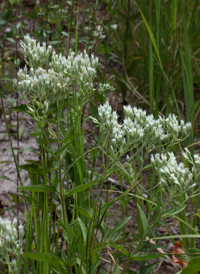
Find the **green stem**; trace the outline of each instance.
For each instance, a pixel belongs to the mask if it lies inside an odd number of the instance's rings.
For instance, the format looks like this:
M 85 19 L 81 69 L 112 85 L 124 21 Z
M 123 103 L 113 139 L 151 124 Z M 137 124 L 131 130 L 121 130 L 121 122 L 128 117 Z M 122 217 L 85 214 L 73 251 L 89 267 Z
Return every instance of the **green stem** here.
M 61 168 L 61 159 L 59 154 L 59 179 L 60 193 L 60 197 L 62 212 L 64 226 L 66 227 L 66 225 L 68 222 L 66 215 L 65 201 L 64 198 L 64 188 L 62 179 Z M 59 132 L 59 120 L 60 122 L 59 116 L 59 103 L 57 100 L 57 139 L 58 151 L 60 151 L 60 147 Z M 66 242 L 67 255 L 68 265 L 68 273 L 71 274 L 70 257 L 69 244 L 70 243 Z

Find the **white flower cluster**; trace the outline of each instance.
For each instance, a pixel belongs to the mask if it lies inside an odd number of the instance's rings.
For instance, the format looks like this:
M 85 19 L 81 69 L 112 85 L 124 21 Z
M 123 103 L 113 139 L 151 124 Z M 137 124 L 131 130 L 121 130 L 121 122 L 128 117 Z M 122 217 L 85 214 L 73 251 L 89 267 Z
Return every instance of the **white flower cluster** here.
M 193 166 L 193 173 L 196 174 L 194 175 L 198 177 L 200 173 L 200 156 L 198 154 L 194 154 L 193 157 L 191 153 L 188 149 L 189 148 L 185 148 L 185 151 L 182 152 L 183 157 Z
M 20 265 L 21 258 L 20 258 L 22 254 L 22 242 L 24 235 L 24 230 L 22 225 L 20 223 L 19 230 L 19 239 L 18 241 L 17 223 L 17 219 L 15 218 L 12 223 L 11 219 L 5 218 L 3 219 L 0 215 L 0 263 L 7 265 L 9 273 L 17 273 L 17 271 Z
M 99 89 L 100 93 L 101 93 L 105 96 L 106 96 L 110 93 L 108 92 L 112 92 L 116 89 L 114 88 L 109 84 L 107 83 L 104 84 L 100 83 L 99 85 Z
M 123 152 L 126 148 L 125 132 L 122 128 L 122 126 L 118 123 L 117 118 L 118 120 L 118 116 L 116 112 L 112 112 L 112 109 L 107 100 L 106 103 L 104 105 L 100 105 L 98 108 L 99 120 L 100 127 L 102 132 L 109 132 L 109 137 L 111 141 L 111 145 L 110 147 L 111 151 L 115 154 L 116 154 L 118 150 L 120 153 L 124 153 Z
M 99 39 L 97 40 L 102 40 L 106 38 L 106 35 L 103 34 L 103 26 L 99 25 L 98 24 L 95 31 L 93 31 L 93 36 L 97 38 Z
M 49 65 L 55 72 L 59 73 L 63 73 L 68 81 L 68 82 L 75 79 L 80 86 L 81 91 L 84 92 L 85 89 L 89 90 L 93 89 L 93 84 L 94 78 L 96 74 L 96 68 L 98 65 L 98 58 L 95 58 L 93 54 L 92 54 L 90 59 L 88 55 L 84 50 L 84 54 L 80 53 L 76 57 L 74 52 L 71 52 L 67 58 L 66 58 L 61 54 L 57 55 L 54 51 L 52 55 L 52 60 Z
M 106 103 L 104 105 L 100 105 L 98 108 L 98 111 L 100 119 L 100 123 L 105 124 L 103 123 L 108 124 L 110 123 L 110 121 L 112 111 L 112 109 L 107 100 Z
M 46 47 L 46 43 L 43 42 L 42 47 L 39 42 L 37 44 L 35 39 L 32 39 L 28 34 L 24 37 L 24 41 L 21 41 L 21 45 L 24 51 L 24 55 L 27 65 L 28 63 L 31 67 L 36 68 L 43 65 L 48 59 L 51 54 L 52 50 L 52 48 L 49 44 L 48 48 Z M 28 60 L 27 58 L 28 56 Z
M 146 115 L 146 111 L 144 111 L 135 107 L 131 109 L 131 106 L 124 106 L 124 111 L 125 115 L 131 119 L 134 119 L 134 124 L 138 126 L 139 125 L 144 130 L 144 134 L 146 137 L 148 143 L 151 143 L 161 141 L 166 141 L 171 139 L 171 143 L 173 144 L 181 139 L 183 139 L 188 136 L 191 131 L 191 123 L 186 123 L 185 124 L 183 120 L 180 121 L 180 125 L 179 123 L 176 116 L 174 114 L 170 114 L 166 119 L 159 116 L 160 117 L 156 120 L 155 120 L 152 114 L 148 115 Z
M 99 122 L 102 132 L 108 131 L 111 142 L 122 151 L 121 144 L 124 149 L 137 146 L 141 141 L 150 150 L 155 148 L 162 144 L 163 142 L 168 145 L 173 144 L 188 136 L 190 132 L 191 128 L 191 124 L 189 123 L 184 124 L 182 120 L 179 126 L 179 124 L 177 119 L 175 115 L 170 115 L 167 119 L 160 117 L 156 120 L 154 119 L 153 115 L 146 115 L 146 111 L 144 111 L 135 107 L 133 109 L 130 105 L 128 106 L 124 106 L 124 112 L 125 116 L 123 124 L 121 126 L 118 122 L 118 117 L 116 113 L 111 111 L 111 107 L 107 101 L 103 106 L 99 106 L 98 110 L 99 114 Z
M 178 163 L 177 164 L 176 158 L 173 153 L 173 152 L 169 153 L 168 151 L 168 154 L 159 154 L 151 155 L 151 161 L 156 170 L 158 170 L 160 174 L 160 182 L 163 183 L 173 192 L 172 189 L 174 185 L 178 186 L 177 190 L 187 191 L 191 188 L 195 186 L 197 184 L 193 184 L 193 176 L 192 172 L 190 172 L 189 168 L 185 167 L 185 166 L 182 162 Z
M 113 24 L 110 26 L 112 28 L 110 29 L 117 30 L 118 25 L 117 24 Z
M 134 142 L 142 139 L 140 138 L 143 138 L 144 134 L 144 130 L 136 121 L 132 122 L 134 121 L 129 117 L 125 117 L 124 119 L 123 128 L 127 137 L 127 141 L 132 142 Z
M 194 157 L 194 161 L 197 166 L 200 167 L 200 156 L 197 154 L 195 154 Z
M 183 136 L 183 137 L 188 135 L 188 134 L 191 130 L 191 123 L 186 123 L 182 120 L 181 120 L 179 125 L 179 122 L 174 114 L 169 114 L 169 115 L 165 120 L 165 126 L 168 133 L 176 140 L 178 139 L 180 134 Z
M 18 71 L 17 75 L 17 79 L 13 80 L 14 84 L 18 89 L 26 103 L 28 104 L 28 98 L 32 99 L 32 105 L 36 104 L 42 111 L 42 115 L 45 115 L 48 110 L 48 106 L 56 101 L 64 99 L 68 93 L 69 86 L 75 80 L 80 94 L 88 95 L 93 89 L 93 83 L 96 72 L 96 68 L 98 65 L 98 59 L 92 54 L 90 59 L 86 52 L 76 55 L 72 51 L 66 59 L 62 54 L 57 55 L 50 46 L 46 50 L 46 43 L 42 46 L 33 39 L 26 35 L 23 42 L 21 44 L 24 50 L 25 59 L 27 63 L 31 68 L 29 73 L 28 73 L 27 67 Z M 41 67 L 43 64 L 47 65 L 47 62 L 50 67 L 45 69 Z M 51 62 L 48 63 L 48 57 L 52 54 Z M 30 110 L 34 116 L 35 110 Z
M 20 92 L 24 100 L 26 101 L 27 95 L 28 93 L 32 100 L 36 100 L 38 98 L 40 102 L 47 100 L 48 97 L 51 92 L 51 95 L 52 99 L 56 98 L 58 99 L 60 95 L 62 95 L 65 90 L 65 88 L 68 84 L 68 79 L 64 77 L 65 76 L 61 73 L 55 73 L 55 71 L 51 69 L 47 70 L 44 69 L 40 67 L 35 70 L 32 67 L 30 70 L 30 74 L 27 73 L 27 69 L 26 66 L 24 70 L 20 69 L 19 70 L 17 74 L 18 83 L 15 79 L 14 81 L 15 85 L 17 84 Z

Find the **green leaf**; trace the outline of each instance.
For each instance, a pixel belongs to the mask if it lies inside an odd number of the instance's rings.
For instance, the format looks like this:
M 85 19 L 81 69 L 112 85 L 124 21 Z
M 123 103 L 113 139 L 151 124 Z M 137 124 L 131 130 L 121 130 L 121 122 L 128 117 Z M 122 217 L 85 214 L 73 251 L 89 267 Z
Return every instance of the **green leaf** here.
M 56 223 L 62 226 L 64 230 L 65 229 L 67 232 L 69 230 L 78 224 L 78 220 L 76 219 L 72 221 L 66 226 L 64 224 L 61 220 L 58 220 Z
M 192 230 L 195 234 L 199 234 L 198 231 L 194 230 L 196 229 L 186 221 L 185 221 L 177 216 L 172 216 L 177 219 L 181 222 L 185 224 L 185 225 L 191 229 L 191 232 Z
M 94 92 L 95 98 L 96 99 L 101 102 L 103 102 L 105 99 L 106 98 L 95 90 Z M 102 82 L 102 81 L 101 80 L 101 82 Z
M 96 71 L 97 73 L 98 78 L 99 76 L 99 82 L 102 83 L 103 83 L 103 76 L 99 68 L 100 67 L 97 67 Z
M 143 266 L 140 272 L 140 274 L 146 274 L 153 273 L 153 270 L 158 266 L 158 262 L 154 262 L 154 263 L 146 265 L 144 268 Z
M 21 104 L 21 105 L 10 108 L 11 111 L 22 112 L 27 112 L 28 110 L 27 106 L 25 104 Z
M 6 23 L 6 21 L 4 20 L 0 20 L 0 25 L 5 25 Z
M 62 266 L 66 266 L 68 265 L 64 262 L 58 257 L 48 254 L 41 253 L 37 252 L 24 252 L 23 255 L 24 257 L 40 261 L 49 263 L 56 264 Z
M 110 47 L 108 47 L 107 52 L 108 53 L 109 53 L 117 46 L 118 42 L 114 44 Z
M 89 188 L 97 184 L 99 180 L 97 180 L 99 179 L 95 180 L 89 183 L 85 184 L 79 185 L 69 190 L 66 190 L 64 195 L 66 196 L 70 196 L 76 193 L 80 192 Z
M 56 268 L 52 270 L 56 271 L 55 272 L 55 273 L 60 274 L 67 274 L 68 273 L 63 267 L 59 265 L 55 265 L 54 267 Z
M 195 259 L 195 258 L 200 256 L 200 250 L 195 248 L 191 248 L 187 250 L 185 250 L 187 261 L 190 261 L 191 259 Z
M 62 34 L 66 36 L 67 37 L 68 37 L 68 33 L 67 33 L 64 31 L 62 31 Z
M 100 214 L 101 212 L 101 214 L 109 208 L 113 206 L 115 202 L 116 202 L 121 199 L 131 191 L 137 184 L 136 182 L 136 184 L 132 186 L 128 189 L 125 191 L 120 195 L 116 198 L 102 206 L 101 209 Z
M 53 151 L 48 148 L 38 139 L 37 140 L 37 141 L 42 148 L 45 148 L 43 149 L 52 155 L 54 155 Z
M 90 110 L 91 112 L 91 116 L 97 119 L 98 121 L 99 118 L 98 111 L 96 107 L 94 105 L 92 101 L 89 101 Z
M 14 44 L 16 44 L 16 41 L 12 38 L 7 38 L 7 40 Z
M 38 133 L 34 132 L 28 133 L 29 136 L 43 136 L 42 132 L 36 132 Z
M 118 259 L 115 264 L 114 271 L 113 269 L 113 274 L 120 274 L 121 273 L 119 268 L 118 261 Z
M 148 221 L 144 212 L 139 205 L 138 203 L 137 206 L 138 207 L 141 220 L 142 223 L 143 233 L 146 233 L 147 229 L 148 231 L 149 224 L 148 226 Z
M 39 155 L 41 154 L 36 151 L 36 150 L 25 147 L 22 147 L 22 149 L 36 154 Z
M 22 125 L 19 129 L 19 140 L 21 140 L 24 133 L 25 129 Z
M 95 273 L 95 271 L 99 265 L 100 263 L 100 261 L 96 262 L 96 263 L 92 265 L 91 269 L 91 273 Z
M 177 8 L 178 0 L 173 0 L 172 5 L 172 22 L 173 30 L 177 29 L 176 28 L 177 13 Z
M 55 155 L 57 156 L 61 155 L 61 159 L 59 160 L 62 160 L 65 156 L 69 148 L 70 143 L 73 143 L 71 142 L 79 136 L 83 134 L 81 132 L 80 134 L 76 134 L 72 136 L 66 138 L 60 143 L 65 143 L 59 151 L 57 151 Z
M 34 186 L 26 186 L 18 187 L 18 189 L 27 190 L 25 191 L 40 192 L 57 192 L 56 188 L 54 186 L 46 185 L 36 185 Z
M 43 175 L 43 171 L 39 165 L 34 163 L 30 163 L 30 164 L 19 165 L 18 167 L 29 172 L 30 173 L 34 173 L 39 175 Z
M 10 181 L 16 184 L 16 182 L 12 180 L 8 177 L 4 175 L 1 175 L 0 178 L 5 180 Z
M 131 197 L 130 197 L 126 199 L 123 199 L 125 200 L 121 202 L 120 205 L 122 207 L 124 207 L 126 204 L 130 202 L 131 199 L 132 201 L 133 197 L 132 195 Z
M 100 49 L 104 55 L 105 54 L 107 53 L 107 49 L 106 48 L 103 44 L 99 42 L 98 44 Z
M 104 243 L 103 242 L 103 246 L 102 248 L 102 243 L 96 244 L 93 250 L 94 251 L 98 252 L 98 251 L 103 249 L 109 246 L 111 244 L 108 242 Z
M 84 242 L 85 243 L 87 239 L 87 229 L 82 220 L 78 217 L 77 219 L 79 223 L 80 227 L 82 231 Z
M 134 261 L 149 260 L 151 259 L 165 257 L 166 255 L 167 254 L 157 253 L 147 254 L 143 254 L 137 253 L 139 254 L 135 254 L 131 259 Z
M 89 219 L 90 219 L 91 221 L 92 217 L 89 212 L 84 209 L 84 208 L 74 205 L 69 205 L 74 208 L 80 212 Z
M 8 163 L 12 163 L 12 161 L 4 161 L 0 162 L 0 164 Z
M 81 273 L 83 274 L 87 274 L 88 273 L 86 264 L 81 260 L 78 258 L 76 258 L 76 261 L 79 266 L 81 266 Z
M 184 210 L 186 207 L 186 205 L 184 205 L 184 206 L 177 209 L 175 208 L 170 208 L 170 209 L 165 211 L 164 213 L 163 211 L 162 217 L 165 218 L 169 216 L 172 216 L 177 214 Z
M 147 22 L 147 21 L 139 6 L 140 5 L 137 5 L 142 17 L 144 22 L 149 34 L 153 45 L 158 59 L 160 65 L 163 71 L 163 68 L 161 60 L 158 49 L 155 38 L 154 37 L 153 33 Z
M 110 245 L 111 246 L 116 249 L 129 258 L 130 257 L 130 253 L 128 252 L 127 251 L 127 250 L 120 245 L 118 245 L 114 243 L 111 242 Z
M 114 229 L 113 229 L 109 232 L 108 237 L 111 236 L 112 236 L 118 231 L 122 229 L 125 225 L 131 218 L 131 216 L 128 217 L 116 225 Z
M 182 274 L 195 274 L 199 272 L 200 270 L 200 256 L 194 259 L 191 259 L 188 264 L 183 270 L 181 273 Z
M 19 0 L 9 0 L 11 4 L 12 5 L 19 4 Z
M 66 138 L 61 141 L 61 145 L 63 143 L 68 144 L 79 136 L 83 134 L 84 133 L 77 133 L 79 134 L 75 134 L 71 136 L 66 137 Z
M 66 137 L 67 134 L 63 124 L 61 120 L 59 124 L 60 132 L 63 138 L 67 138 Z
M 69 230 L 78 224 L 78 220 L 76 219 L 72 221 L 72 223 L 71 221 L 67 227 L 67 230 Z
M 167 239 L 182 238 L 200 238 L 200 235 L 198 234 L 199 235 L 195 234 L 188 234 L 186 235 L 175 235 L 160 237 L 150 238 L 153 240 L 162 240 Z

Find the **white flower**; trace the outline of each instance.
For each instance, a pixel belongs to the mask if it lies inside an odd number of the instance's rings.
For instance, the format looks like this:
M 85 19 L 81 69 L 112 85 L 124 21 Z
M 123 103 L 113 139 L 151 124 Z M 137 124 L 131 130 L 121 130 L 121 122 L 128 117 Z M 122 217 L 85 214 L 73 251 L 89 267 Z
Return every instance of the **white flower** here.
M 151 156 L 150 160 L 156 169 L 160 171 L 161 181 L 168 181 L 170 186 L 171 185 L 175 184 L 182 190 L 190 188 L 190 184 L 192 183 L 193 175 L 189 170 L 187 167 L 185 167 L 183 163 L 177 163 L 176 159 L 173 153 L 173 152 L 169 153 L 168 154 L 168 158 L 167 155 L 160 154 L 162 155 L 156 154 L 155 156 Z
M 115 30 L 117 29 L 117 24 L 112 24 L 111 27 L 114 31 Z

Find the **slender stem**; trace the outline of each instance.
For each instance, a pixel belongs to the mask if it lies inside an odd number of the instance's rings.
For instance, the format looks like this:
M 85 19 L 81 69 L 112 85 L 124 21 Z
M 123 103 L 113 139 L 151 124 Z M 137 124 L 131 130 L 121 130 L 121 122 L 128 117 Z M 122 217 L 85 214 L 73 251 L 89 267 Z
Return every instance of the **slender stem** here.
M 72 2 L 72 8 L 70 18 L 68 30 L 68 43 L 67 56 L 69 54 L 70 46 L 71 32 L 72 19 L 73 15 L 74 1 L 74 0 Z
M 61 170 L 61 157 L 59 154 L 59 178 L 60 194 L 60 198 L 62 210 L 62 214 L 64 226 L 66 227 L 66 225 L 68 222 L 68 220 L 66 216 L 66 211 L 64 195 L 64 189 L 62 177 Z M 59 130 L 59 123 L 60 119 L 59 110 L 59 103 L 57 100 L 56 104 L 57 102 L 57 139 L 58 151 L 60 151 L 60 147 Z M 66 242 L 67 255 L 68 265 L 68 273 L 71 274 L 70 257 L 69 244 L 70 243 Z
M 44 246 L 44 253 L 46 253 L 46 255 L 49 251 L 48 244 L 49 246 L 48 239 L 48 226 L 49 222 L 48 207 L 48 193 L 45 192 L 43 196 L 44 196 L 44 206 L 43 223 L 43 228 Z M 42 159 L 43 173 L 44 171 L 43 178 L 43 182 L 45 186 L 47 184 L 46 179 L 46 156 L 45 151 L 42 147 L 42 151 L 41 155 Z M 44 263 L 45 273 L 48 274 L 49 272 L 49 265 L 48 263 Z

